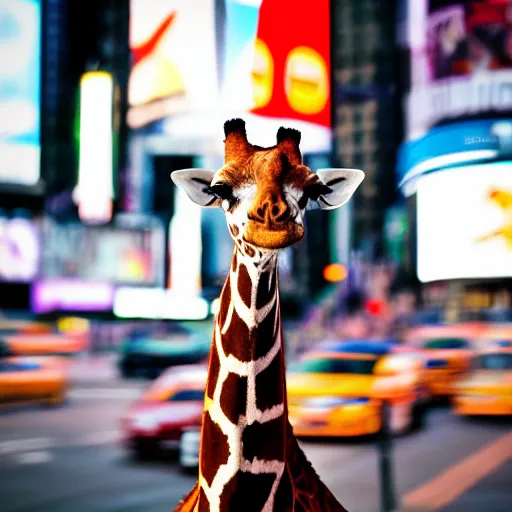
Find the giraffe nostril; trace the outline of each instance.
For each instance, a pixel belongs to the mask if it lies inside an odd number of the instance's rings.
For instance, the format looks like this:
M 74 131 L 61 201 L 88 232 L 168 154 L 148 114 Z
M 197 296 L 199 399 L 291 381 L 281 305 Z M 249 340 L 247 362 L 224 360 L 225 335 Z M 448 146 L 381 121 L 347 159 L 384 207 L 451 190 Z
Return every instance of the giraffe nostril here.
M 275 216 L 275 221 L 278 222 L 283 222 L 288 221 L 291 215 L 291 211 L 289 207 L 287 206 L 285 206 L 285 207 L 281 212 L 279 215 L 274 214 Z

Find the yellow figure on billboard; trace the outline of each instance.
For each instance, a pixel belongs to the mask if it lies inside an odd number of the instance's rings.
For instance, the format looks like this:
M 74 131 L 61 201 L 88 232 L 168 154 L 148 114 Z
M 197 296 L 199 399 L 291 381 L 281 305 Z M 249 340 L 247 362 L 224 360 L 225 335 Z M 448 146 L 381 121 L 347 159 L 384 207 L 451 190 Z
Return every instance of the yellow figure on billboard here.
M 512 251 L 512 191 L 508 191 L 496 188 L 493 188 L 488 191 L 487 199 L 495 204 L 502 209 L 505 216 L 505 221 L 502 227 L 492 232 L 477 239 L 477 242 L 484 242 L 497 237 L 501 237 L 505 240 L 508 249 Z
M 129 79 L 128 92 L 130 106 L 144 104 L 175 94 L 183 93 L 185 89 L 181 75 L 176 65 L 160 47 L 162 42 L 172 29 L 177 13 L 173 11 L 160 22 L 148 36 L 147 38 L 132 47 L 135 62 Z
M 266 106 L 272 97 L 274 81 L 274 64 L 272 56 L 268 47 L 261 39 L 256 39 L 255 46 L 254 63 L 252 72 L 253 84 L 253 90 L 254 108 L 260 108 Z
M 310 47 L 302 46 L 293 49 L 287 57 L 285 75 L 285 91 L 288 101 L 293 109 L 304 114 L 316 114 L 322 111 L 326 104 L 329 98 L 329 83 L 327 67 L 322 56 Z

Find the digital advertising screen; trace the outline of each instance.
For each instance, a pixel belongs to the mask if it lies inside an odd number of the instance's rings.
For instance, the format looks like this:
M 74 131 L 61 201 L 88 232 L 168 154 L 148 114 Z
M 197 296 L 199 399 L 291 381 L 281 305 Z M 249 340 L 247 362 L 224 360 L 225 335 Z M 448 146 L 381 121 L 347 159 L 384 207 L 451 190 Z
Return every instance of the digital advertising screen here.
M 43 278 L 47 280 L 56 279 L 72 279 L 78 281 L 85 281 L 132 285 L 161 286 L 163 282 L 164 229 L 117 226 L 85 225 L 76 223 L 60 224 L 46 217 L 43 223 L 42 234 L 44 242 L 42 255 L 41 272 Z
M 36 185 L 40 177 L 40 89 L 41 77 L 40 70 L 41 36 L 41 0 L 0 0 L 0 184 Z
M 406 139 L 414 139 L 421 137 L 431 128 L 441 123 L 456 120 L 501 116 L 512 111 L 512 3 L 508 0 L 408 0 L 407 33 L 405 44 L 410 49 L 408 54 L 410 81 L 404 107 L 406 118 Z
M 31 282 L 38 276 L 40 265 L 41 248 L 40 227 L 38 223 L 24 218 L 10 218 L 0 217 L 0 281 L 27 283 Z
M 477 278 L 500 278 L 512 276 L 512 162 L 501 162 L 452 168 L 422 176 L 418 181 L 417 200 L 417 271 L 419 279 L 423 282 L 450 279 Z
M 151 131 L 177 137 L 200 138 L 217 138 L 225 119 L 241 117 L 247 120 L 249 137 L 261 145 L 274 145 L 276 130 L 284 123 L 303 131 L 304 152 L 330 151 L 331 144 L 330 97 L 330 13 L 328 0 L 320 0 L 314 3 L 304 0 L 199 0 L 192 2 L 185 0 L 131 0 L 130 42 L 132 65 L 129 81 L 127 123 L 133 130 L 151 125 Z

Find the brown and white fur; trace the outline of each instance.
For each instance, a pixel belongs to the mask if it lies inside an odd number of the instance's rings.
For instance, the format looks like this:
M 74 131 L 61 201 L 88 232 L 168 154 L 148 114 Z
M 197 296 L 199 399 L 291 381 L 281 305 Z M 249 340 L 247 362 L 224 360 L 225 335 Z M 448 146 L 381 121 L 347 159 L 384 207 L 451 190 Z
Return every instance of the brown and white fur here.
M 300 240 L 304 235 L 304 212 L 308 203 L 314 202 L 322 208 L 331 209 L 339 207 L 349 199 L 364 178 L 363 171 L 351 169 L 326 169 L 314 173 L 303 164 L 299 148 L 300 132 L 292 129 L 279 128 L 276 147 L 264 148 L 252 145 L 247 140 L 244 121 L 237 119 L 225 122 L 225 164 L 220 170 L 190 169 L 173 172 L 172 179 L 194 202 L 205 207 L 222 207 L 235 247 L 229 274 L 221 294 L 221 305 L 215 323 L 209 366 L 202 426 L 198 483 L 177 507 L 175 511 L 265 511 L 325 512 L 345 510 L 319 478 L 299 446 L 288 420 L 285 373 L 285 362 L 279 302 L 277 260 L 278 251 Z

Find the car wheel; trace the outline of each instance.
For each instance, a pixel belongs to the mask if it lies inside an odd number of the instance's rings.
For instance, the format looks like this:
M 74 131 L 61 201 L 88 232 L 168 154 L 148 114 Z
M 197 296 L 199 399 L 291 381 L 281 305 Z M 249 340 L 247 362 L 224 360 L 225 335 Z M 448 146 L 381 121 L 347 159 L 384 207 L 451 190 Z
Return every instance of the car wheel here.
M 138 443 L 134 446 L 133 451 L 133 455 L 135 460 L 140 461 L 149 461 L 154 460 L 157 456 L 157 449 L 155 443 L 144 442 L 146 443 Z
M 52 407 L 55 407 L 63 405 L 66 401 L 67 400 L 67 396 L 66 389 L 62 389 L 57 392 L 49 398 L 46 402 L 46 404 Z
M 135 377 L 136 374 L 135 373 L 133 369 L 122 367 L 120 370 L 120 376 L 127 379 Z

